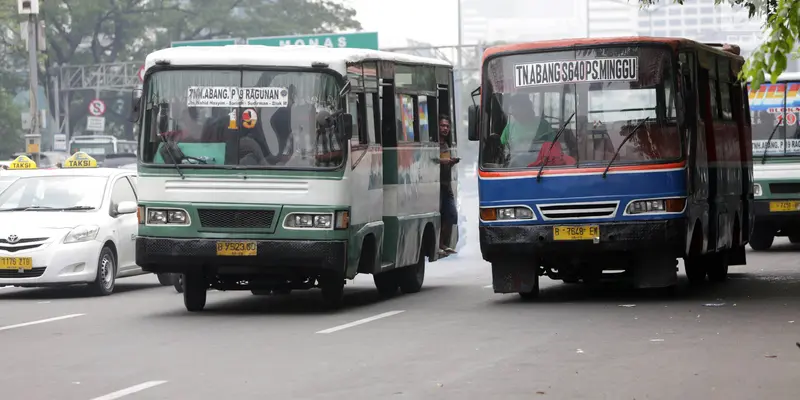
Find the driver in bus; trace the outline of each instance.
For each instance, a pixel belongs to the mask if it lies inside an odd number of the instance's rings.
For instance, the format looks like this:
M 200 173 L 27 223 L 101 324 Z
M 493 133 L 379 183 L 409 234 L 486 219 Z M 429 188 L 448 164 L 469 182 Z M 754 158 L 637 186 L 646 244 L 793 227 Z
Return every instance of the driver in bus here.
M 521 93 L 512 95 L 509 101 L 509 115 L 507 123 L 501 134 L 500 139 L 502 145 L 507 145 L 512 153 L 517 152 L 525 152 L 530 151 L 531 147 L 534 142 L 549 142 L 553 140 L 556 132 L 546 120 L 541 116 L 537 115 L 533 108 L 533 104 L 528 94 Z

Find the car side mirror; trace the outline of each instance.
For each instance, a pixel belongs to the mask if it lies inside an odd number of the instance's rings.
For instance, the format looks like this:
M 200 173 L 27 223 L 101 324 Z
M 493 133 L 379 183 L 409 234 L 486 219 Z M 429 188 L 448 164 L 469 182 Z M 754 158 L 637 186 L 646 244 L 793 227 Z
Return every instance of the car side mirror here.
M 123 201 L 118 204 L 116 208 L 116 214 L 121 215 L 132 214 L 137 212 L 138 206 L 137 202 L 129 201 Z
M 340 116 L 340 120 L 344 139 L 349 141 L 353 136 L 354 132 L 353 131 L 353 118 L 352 114 L 345 113 Z
M 471 141 L 479 141 L 478 128 L 478 120 L 479 106 L 471 105 L 468 109 L 468 139 Z

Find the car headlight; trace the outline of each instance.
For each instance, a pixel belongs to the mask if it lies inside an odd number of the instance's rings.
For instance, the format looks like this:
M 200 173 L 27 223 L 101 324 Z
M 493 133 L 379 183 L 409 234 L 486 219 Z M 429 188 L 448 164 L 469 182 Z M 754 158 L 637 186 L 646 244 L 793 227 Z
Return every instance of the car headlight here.
M 638 200 L 630 202 L 626 208 L 625 214 L 650 214 L 671 213 L 682 212 L 684 209 L 686 200 L 684 198 L 674 199 L 658 199 Z
M 755 197 L 759 197 L 763 194 L 761 185 L 757 183 L 754 183 L 753 188 L 753 192 Z
M 146 208 L 146 224 L 151 225 L 189 225 L 189 220 L 188 214 L 185 210 L 177 209 L 162 209 Z
M 99 230 L 99 226 L 78 226 L 70 231 L 65 238 L 64 241 L 65 244 L 70 243 L 76 243 L 88 241 L 93 240 L 97 237 Z
M 481 219 L 485 221 L 508 220 L 519 220 L 534 219 L 533 211 L 529 208 L 525 207 L 501 207 L 499 208 L 481 208 L 480 213 Z
M 306 228 L 321 229 L 332 229 L 333 225 L 333 213 L 327 213 L 322 214 L 314 213 L 290 213 L 285 219 L 284 225 L 289 228 L 293 228 L 302 229 Z

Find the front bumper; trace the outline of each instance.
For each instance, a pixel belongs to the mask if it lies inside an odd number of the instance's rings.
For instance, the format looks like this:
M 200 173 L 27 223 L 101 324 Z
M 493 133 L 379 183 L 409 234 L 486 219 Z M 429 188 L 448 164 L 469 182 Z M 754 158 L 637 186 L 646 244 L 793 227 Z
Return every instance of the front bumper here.
M 796 224 L 800 225 L 800 211 L 778 212 L 774 212 L 770 211 L 770 201 L 784 201 L 780 199 L 772 199 L 770 200 L 758 200 L 754 201 L 754 214 L 757 222 L 764 222 L 777 225 L 782 225 Z M 786 201 L 799 201 L 796 199 L 787 199 Z
M 223 272 L 250 274 L 267 274 L 276 273 L 287 274 L 326 271 L 344 273 L 347 259 L 346 249 L 347 241 L 321 240 L 257 240 L 247 239 L 242 241 L 255 241 L 257 246 L 256 256 L 217 256 L 216 251 L 217 242 L 223 240 L 207 239 L 184 239 L 149 237 L 138 237 L 136 241 L 136 261 L 145 271 L 159 273 L 184 273 L 191 270 L 201 268 Z M 236 239 L 224 239 L 230 241 Z
M 484 259 L 490 262 L 501 258 L 518 257 L 537 257 L 590 254 L 613 252 L 626 252 L 657 251 L 663 255 L 682 257 L 685 251 L 686 223 L 684 219 L 646 221 L 547 225 L 483 226 L 479 228 L 480 244 Z M 591 240 L 571 241 L 557 241 L 553 239 L 553 226 L 568 226 L 570 225 L 598 225 L 600 230 L 600 237 L 597 243 Z
M 35 249 L 16 251 L 12 252 L 0 250 L 0 257 L 31 257 L 33 268 L 29 270 L 0 270 L 0 286 L 6 285 L 29 286 L 53 286 L 92 282 L 96 279 L 98 260 L 103 243 L 93 240 L 85 242 L 65 244 L 58 242 L 51 242 Z

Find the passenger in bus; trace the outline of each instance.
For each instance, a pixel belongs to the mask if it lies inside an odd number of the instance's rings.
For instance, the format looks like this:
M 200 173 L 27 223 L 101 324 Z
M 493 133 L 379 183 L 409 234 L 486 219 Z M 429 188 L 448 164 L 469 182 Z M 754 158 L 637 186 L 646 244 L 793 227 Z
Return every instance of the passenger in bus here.
M 451 121 L 448 115 L 442 114 L 439 118 L 439 133 L 440 155 L 438 161 L 440 165 L 440 203 L 441 225 L 439 255 L 456 254 L 455 250 L 449 247 L 453 226 L 457 224 L 458 218 L 453 189 L 452 188 L 452 168 L 461 160 L 456 157 L 451 157 L 451 140 L 450 135 Z
M 501 145 L 508 145 L 510 152 L 526 152 L 531 151 L 532 142 L 548 141 L 552 141 L 556 132 L 545 119 L 543 115 L 537 115 L 530 97 L 526 94 L 514 94 L 509 100 L 509 114 L 508 121 L 500 137 Z

